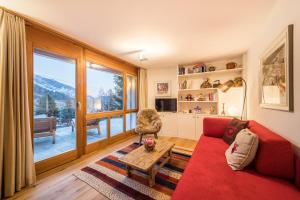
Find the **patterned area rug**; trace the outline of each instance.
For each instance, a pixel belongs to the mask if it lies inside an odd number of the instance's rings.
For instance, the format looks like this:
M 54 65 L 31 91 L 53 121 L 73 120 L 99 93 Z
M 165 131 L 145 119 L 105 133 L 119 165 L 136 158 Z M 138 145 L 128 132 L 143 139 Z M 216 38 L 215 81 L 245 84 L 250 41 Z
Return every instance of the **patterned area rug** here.
M 149 199 L 170 199 L 173 192 L 190 158 L 190 155 L 177 152 L 173 152 L 170 162 L 160 169 L 155 178 L 156 183 L 152 188 L 148 186 L 148 181 L 144 173 L 140 171 L 133 171 L 130 179 L 126 175 L 126 169 L 125 165 L 119 162 L 119 158 L 139 147 L 138 143 L 134 143 L 111 154 L 88 166 L 83 168 L 75 173 L 74 175 L 94 188 L 108 198 L 113 200 L 136 199 L 146 200 Z

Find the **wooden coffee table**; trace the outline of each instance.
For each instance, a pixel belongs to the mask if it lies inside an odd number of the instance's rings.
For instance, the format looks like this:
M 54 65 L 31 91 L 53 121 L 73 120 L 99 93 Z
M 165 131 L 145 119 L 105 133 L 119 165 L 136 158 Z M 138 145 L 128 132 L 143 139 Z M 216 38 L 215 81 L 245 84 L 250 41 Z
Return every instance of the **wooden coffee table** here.
M 148 177 L 149 185 L 151 188 L 155 183 L 155 177 L 160 168 L 161 168 L 169 161 L 171 157 L 172 151 L 171 151 L 175 144 L 167 141 L 160 140 L 158 140 L 157 139 L 155 148 L 153 151 L 149 152 L 146 151 L 143 145 L 132 151 L 126 155 L 118 159 L 126 165 L 128 178 L 129 176 L 130 178 L 132 170 L 140 170 L 147 173 Z M 155 165 L 158 161 L 161 161 L 157 168 Z

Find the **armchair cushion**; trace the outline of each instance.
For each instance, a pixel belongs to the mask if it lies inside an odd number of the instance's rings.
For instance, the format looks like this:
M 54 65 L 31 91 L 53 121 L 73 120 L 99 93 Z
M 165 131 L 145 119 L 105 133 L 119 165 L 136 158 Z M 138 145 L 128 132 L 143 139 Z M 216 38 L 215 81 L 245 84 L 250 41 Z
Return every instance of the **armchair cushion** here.
M 138 132 L 140 134 L 149 134 L 157 132 L 157 128 L 149 125 L 147 126 L 137 126 L 136 128 L 136 132 Z
M 162 124 L 162 123 L 158 114 L 156 111 L 157 110 L 149 109 L 144 109 L 140 111 L 137 116 L 137 125 L 135 131 L 140 134 L 147 134 L 156 133 L 160 131 Z

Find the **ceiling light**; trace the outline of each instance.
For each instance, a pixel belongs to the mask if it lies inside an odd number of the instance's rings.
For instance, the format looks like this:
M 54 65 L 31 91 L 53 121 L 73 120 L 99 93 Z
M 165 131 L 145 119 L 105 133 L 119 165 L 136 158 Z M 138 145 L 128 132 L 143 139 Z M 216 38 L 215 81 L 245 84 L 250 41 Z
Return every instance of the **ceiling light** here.
M 139 61 L 142 61 L 140 62 L 148 60 L 142 52 L 139 54 Z

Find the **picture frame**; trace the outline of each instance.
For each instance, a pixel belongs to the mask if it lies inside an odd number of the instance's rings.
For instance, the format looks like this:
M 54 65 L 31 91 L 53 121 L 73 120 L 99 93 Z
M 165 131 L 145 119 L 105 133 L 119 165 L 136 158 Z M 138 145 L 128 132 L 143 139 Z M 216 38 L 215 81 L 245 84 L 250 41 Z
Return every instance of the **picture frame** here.
M 263 108 L 272 109 L 291 112 L 294 110 L 293 81 L 293 24 L 291 24 L 278 36 L 266 50 L 262 56 L 260 60 L 260 84 L 259 82 L 260 90 L 260 106 Z
M 171 81 L 169 80 L 167 81 L 156 81 L 155 86 L 155 96 L 158 97 L 170 97 L 171 95 Z

